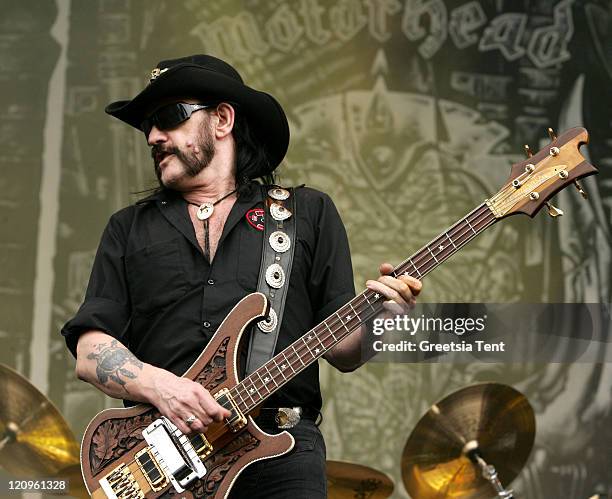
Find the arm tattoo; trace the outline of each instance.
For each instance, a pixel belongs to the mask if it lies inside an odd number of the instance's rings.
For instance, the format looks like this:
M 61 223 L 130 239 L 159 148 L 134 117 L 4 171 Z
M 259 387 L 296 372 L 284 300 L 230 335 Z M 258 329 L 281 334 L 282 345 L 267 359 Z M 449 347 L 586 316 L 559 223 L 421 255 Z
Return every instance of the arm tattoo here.
M 102 343 L 97 346 L 97 353 L 92 352 L 86 358 L 97 361 L 96 374 L 101 384 L 106 384 L 109 379 L 123 387 L 126 392 L 125 386 L 126 382 L 121 376 L 131 379 L 135 379 L 138 375 L 124 366 L 129 363 L 142 370 L 143 365 L 130 351 L 121 346 L 117 346 L 117 340 L 113 340 L 108 347 L 106 343 Z

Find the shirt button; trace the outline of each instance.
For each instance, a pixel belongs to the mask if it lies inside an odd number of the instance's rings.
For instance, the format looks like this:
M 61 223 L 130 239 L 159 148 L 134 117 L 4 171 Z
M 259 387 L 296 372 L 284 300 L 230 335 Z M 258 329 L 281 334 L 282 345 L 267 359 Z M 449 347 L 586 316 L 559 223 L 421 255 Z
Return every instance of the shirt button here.
M 215 281 L 212 279 L 208 279 L 207 283 L 210 285 L 214 285 Z
M 204 328 L 209 328 L 211 324 L 209 323 L 211 322 L 206 321 L 204 322 L 202 323 L 204 324 L 202 324 Z

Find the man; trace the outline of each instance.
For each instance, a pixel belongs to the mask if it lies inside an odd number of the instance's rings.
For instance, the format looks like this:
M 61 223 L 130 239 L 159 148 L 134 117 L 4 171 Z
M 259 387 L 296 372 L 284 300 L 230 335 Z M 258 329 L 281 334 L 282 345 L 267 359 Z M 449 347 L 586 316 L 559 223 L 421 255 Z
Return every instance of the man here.
M 113 215 L 102 237 L 83 304 L 61 331 L 77 360 L 76 375 L 113 397 L 152 404 L 184 433 L 204 432 L 213 421 L 219 422 L 230 415 L 201 385 L 181 376 L 199 355 L 236 301 L 256 290 L 262 250 L 262 228 L 248 216 L 263 205 L 263 192 L 252 179 L 270 176 L 286 154 L 289 138 L 288 122 L 282 109 L 274 97 L 247 87 L 233 67 L 212 56 L 200 55 L 159 62 L 147 87 L 132 100 L 113 103 L 105 111 L 144 132 L 152 153 L 160 189 L 153 195 Z M 309 188 L 297 188 L 296 195 L 296 245 L 285 308 L 276 351 L 282 350 L 354 296 L 353 280 L 347 238 L 336 209 L 328 196 Z M 275 416 L 279 407 L 301 407 L 302 418 L 290 431 L 297 441 L 294 450 L 285 456 L 250 465 L 241 475 L 232 492 L 232 497 L 326 497 L 324 442 L 314 422 L 322 404 L 316 362 L 266 400 L 259 423 L 264 431 L 280 432 Z M 379 279 L 366 285 L 399 306 L 413 304 L 422 284 L 411 277 L 394 278 L 383 274 Z M 350 371 L 361 365 L 360 344 L 361 332 L 354 333 L 324 355 L 329 362 L 342 371 Z M 392 266 L 383 263 L 381 273 L 389 273 Z

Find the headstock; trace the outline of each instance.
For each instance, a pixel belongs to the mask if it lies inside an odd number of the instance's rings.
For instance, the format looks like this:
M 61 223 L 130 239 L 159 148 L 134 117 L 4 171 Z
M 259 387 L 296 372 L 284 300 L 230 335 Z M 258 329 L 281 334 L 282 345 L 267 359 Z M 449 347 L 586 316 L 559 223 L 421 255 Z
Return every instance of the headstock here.
M 557 138 L 551 128 L 547 129 L 552 142 L 532 156 L 529 146 L 524 146 L 528 157 L 525 161 L 512 165 L 509 181 L 494 195 L 485 202 L 497 218 L 502 218 L 519 213 L 523 213 L 533 217 L 545 204 L 548 208 L 549 214 L 554 217 L 564 214 L 549 203 L 549 199 L 555 194 L 572 183 L 586 199 L 586 194 L 578 182 L 580 178 L 597 173 L 597 168 L 587 162 L 580 152 L 579 147 L 588 143 L 588 133 L 586 129 L 579 127 L 570 129 Z

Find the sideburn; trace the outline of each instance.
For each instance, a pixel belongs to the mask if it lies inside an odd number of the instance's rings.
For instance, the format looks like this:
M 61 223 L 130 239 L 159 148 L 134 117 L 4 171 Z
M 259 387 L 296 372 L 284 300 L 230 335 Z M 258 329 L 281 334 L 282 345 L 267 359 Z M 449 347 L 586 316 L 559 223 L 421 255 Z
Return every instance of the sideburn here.
M 188 154 L 181 151 L 176 156 L 184 163 L 187 176 L 196 177 L 202 170 L 208 166 L 214 157 L 215 153 L 215 146 L 211 129 L 210 128 L 210 119 L 203 121 L 196 144 L 200 150 L 198 154 L 190 150 Z

